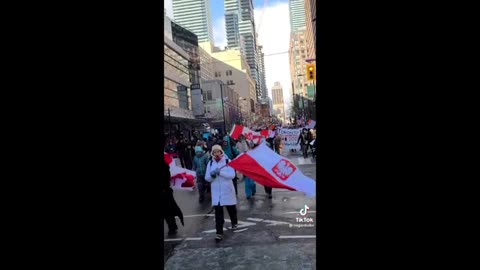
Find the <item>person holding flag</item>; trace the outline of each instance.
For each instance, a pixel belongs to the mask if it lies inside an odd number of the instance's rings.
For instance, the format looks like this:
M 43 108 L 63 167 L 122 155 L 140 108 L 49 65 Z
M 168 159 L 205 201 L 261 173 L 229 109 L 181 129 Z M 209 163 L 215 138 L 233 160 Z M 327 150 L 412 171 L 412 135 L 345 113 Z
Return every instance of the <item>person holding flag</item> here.
M 178 206 L 175 200 L 173 195 L 173 191 L 170 185 L 170 181 L 171 175 L 169 166 L 165 160 L 161 160 L 161 168 L 166 174 L 160 181 L 161 203 L 162 206 L 165 211 L 164 214 L 164 218 L 169 228 L 168 235 L 176 235 L 178 228 L 175 220 L 175 216 L 179 217 L 182 224 L 184 226 L 183 215 L 181 210 Z
M 223 139 L 223 149 L 229 160 L 232 160 L 236 158 L 240 153 L 238 149 L 234 146 L 233 140 L 230 136 L 226 135 Z M 235 194 L 238 195 L 237 183 L 238 179 L 236 172 L 235 173 L 235 177 L 233 178 L 233 182 L 235 189 Z
M 223 208 L 225 206 L 230 217 L 232 226 L 232 230 L 236 230 L 238 227 L 237 213 L 236 208 L 237 200 L 232 180 L 235 175 L 235 172 L 233 168 L 229 166 L 229 160 L 222 149 L 221 145 L 214 145 L 212 148 L 212 159 L 208 163 L 206 171 L 205 180 L 211 183 L 211 191 L 212 205 L 215 210 L 216 236 L 215 240 L 218 242 L 223 240 L 224 213 Z

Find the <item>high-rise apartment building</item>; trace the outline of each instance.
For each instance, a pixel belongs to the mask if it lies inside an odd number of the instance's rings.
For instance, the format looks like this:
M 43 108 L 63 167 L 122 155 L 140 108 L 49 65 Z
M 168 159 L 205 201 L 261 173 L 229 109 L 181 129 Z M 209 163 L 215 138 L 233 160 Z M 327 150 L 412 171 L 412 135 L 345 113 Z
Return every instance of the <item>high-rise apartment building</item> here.
M 258 60 L 259 73 L 260 87 L 261 97 L 266 97 L 268 96 L 268 92 L 266 84 L 265 61 L 264 63 L 264 54 L 262 50 L 263 48 L 263 46 L 258 46 L 257 49 L 258 56 L 259 62 Z
M 195 34 L 198 38 L 198 42 L 214 41 L 213 36 L 212 20 L 211 13 L 210 4 L 210 0 L 172 0 L 173 8 L 174 21 L 181 26 L 189 30 Z
M 241 52 L 245 56 L 250 68 L 251 75 L 255 82 L 256 86 L 257 100 L 262 96 L 259 76 L 258 61 L 257 47 L 254 18 L 254 8 L 252 0 L 225 0 L 225 15 L 227 43 L 229 48 L 240 48 Z
M 309 103 L 304 101 L 307 97 L 307 88 L 308 84 L 306 76 L 306 61 L 307 57 L 306 44 L 306 26 L 307 22 L 305 8 L 305 0 L 289 0 L 290 18 L 291 31 L 290 40 L 289 53 L 290 69 L 292 85 L 292 92 L 293 108 L 297 113 L 305 110 L 305 106 Z
M 316 4 L 314 0 L 304 0 L 305 1 L 306 21 L 306 36 L 307 58 L 310 59 L 315 59 L 316 57 L 315 49 L 316 35 Z
M 305 34 L 305 30 L 301 31 L 298 31 L 294 33 L 291 33 L 289 52 L 290 71 L 292 86 L 292 96 L 294 103 L 294 107 L 300 108 L 304 108 L 304 98 L 306 98 L 307 92 L 307 88 L 308 82 L 306 76 L 306 57 Z
M 306 18 L 305 5 L 304 1 L 307 1 L 305 0 L 289 0 L 289 6 L 290 20 L 291 32 L 295 32 L 299 30 L 303 30 L 306 25 Z

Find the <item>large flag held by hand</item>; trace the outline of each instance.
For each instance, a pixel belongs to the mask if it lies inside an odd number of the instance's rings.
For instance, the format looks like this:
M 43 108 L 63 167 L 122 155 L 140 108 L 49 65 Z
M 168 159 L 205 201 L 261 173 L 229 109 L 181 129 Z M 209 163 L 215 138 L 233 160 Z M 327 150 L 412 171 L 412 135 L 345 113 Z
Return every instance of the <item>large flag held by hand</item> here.
M 306 176 L 289 160 L 284 157 L 279 155 L 273 151 L 264 143 L 256 148 L 240 155 L 235 159 L 231 161 L 227 164 L 253 180 L 265 186 L 276 188 L 281 188 L 290 190 L 303 192 L 309 196 L 315 196 L 316 190 L 316 182 L 312 179 Z
M 166 163 L 170 166 L 170 171 L 171 177 L 170 181 L 172 189 L 176 189 L 187 190 L 191 191 L 195 188 L 196 172 L 176 166 L 175 161 L 170 154 L 164 152 L 164 159 Z

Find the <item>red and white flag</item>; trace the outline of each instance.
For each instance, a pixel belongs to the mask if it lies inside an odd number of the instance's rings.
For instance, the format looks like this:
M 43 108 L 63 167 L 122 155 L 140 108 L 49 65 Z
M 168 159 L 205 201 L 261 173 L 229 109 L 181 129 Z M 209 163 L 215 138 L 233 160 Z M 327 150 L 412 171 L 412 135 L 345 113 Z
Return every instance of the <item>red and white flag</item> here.
M 232 130 L 229 135 L 234 139 L 238 139 L 241 135 L 244 135 L 247 139 L 252 141 L 256 144 L 260 144 L 262 136 L 263 136 L 267 137 L 269 133 L 268 132 L 267 130 L 260 132 L 256 132 L 242 125 L 237 125 L 235 124 L 232 129 Z
M 166 163 L 170 166 L 170 171 L 171 177 L 170 181 L 172 189 L 176 189 L 187 190 L 191 191 L 195 188 L 196 178 L 196 172 L 176 166 L 175 161 L 170 154 L 164 152 L 164 159 Z
M 235 124 L 234 125 L 229 135 L 231 137 L 234 139 L 238 139 L 241 135 L 245 135 L 251 132 L 252 132 L 249 128 L 242 126 L 244 125 L 239 125 Z
M 304 127 L 308 128 L 312 128 L 311 129 L 315 128 L 316 122 L 317 121 L 311 120 L 310 120 L 306 123 L 308 124 Z
M 296 191 L 304 192 L 308 196 L 315 196 L 316 192 L 316 182 L 312 179 L 306 176 L 289 160 L 284 157 L 279 155 L 273 151 L 265 144 L 261 144 L 256 148 L 240 155 L 235 159 L 230 161 L 228 165 L 255 181 L 263 185 L 274 188 L 281 188 Z

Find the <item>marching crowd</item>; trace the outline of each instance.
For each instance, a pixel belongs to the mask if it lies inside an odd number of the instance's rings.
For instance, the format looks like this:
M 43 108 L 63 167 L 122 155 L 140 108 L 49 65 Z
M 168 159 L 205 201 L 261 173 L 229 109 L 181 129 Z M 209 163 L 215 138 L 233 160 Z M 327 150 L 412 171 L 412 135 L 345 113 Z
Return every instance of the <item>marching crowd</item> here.
M 232 225 L 231 229 L 235 231 L 238 223 L 236 206 L 238 193 L 237 183 L 239 179 L 239 174 L 232 167 L 228 166 L 228 162 L 234 159 L 239 155 L 257 147 L 255 143 L 242 135 L 236 140 L 227 135 L 222 136 L 218 135 L 210 135 L 207 139 L 194 136 L 190 138 L 180 137 L 167 139 L 164 151 L 179 159 L 182 167 L 196 172 L 197 182 L 197 187 L 199 194 L 199 203 L 203 203 L 207 194 L 211 195 L 211 203 L 215 210 L 216 236 L 215 240 L 219 243 L 223 238 L 224 213 L 223 206 L 227 209 Z M 169 230 L 168 235 L 175 235 L 178 228 L 175 221 L 175 216 L 178 216 L 183 224 L 183 216 L 173 197 L 173 191 L 170 187 L 170 174 L 162 179 L 162 193 L 167 212 L 165 217 Z M 315 141 L 311 130 L 305 129 L 300 135 L 297 144 L 301 144 L 304 157 L 308 158 L 308 148 L 312 149 L 313 158 L 315 158 Z M 263 137 L 261 143 L 265 143 L 278 154 L 282 153 L 284 144 L 281 136 L 277 134 L 269 138 Z M 246 197 L 249 201 L 256 193 L 256 182 L 243 174 L 243 176 Z M 270 200 L 272 198 L 272 187 L 264 186 L 265 192 Z M 166 170 L 169 171 L 168 166 L 165 162 Z

